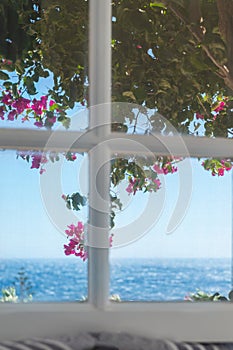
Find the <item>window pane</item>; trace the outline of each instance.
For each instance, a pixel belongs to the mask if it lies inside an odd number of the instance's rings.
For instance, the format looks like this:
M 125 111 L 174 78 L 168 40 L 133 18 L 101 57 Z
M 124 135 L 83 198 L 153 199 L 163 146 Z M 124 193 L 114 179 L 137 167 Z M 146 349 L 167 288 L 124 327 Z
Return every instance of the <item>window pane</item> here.
M 113 1 L 112 32 L 112 51 L 113 55 L 112 72 L 112 81 L 113 85 L 112 94 L 113 101 L 125 103 L 120 113 L 113 113 L 113 130 L 131 133 L 146 133 L 156 131 L 165 133 L 170 131 L 170 124 L 179 132 L 199 136 L 211 136 L 232 137 L 232 73 L 233 69 L 231 54 L 232 43 L 227 30 L 228 23 L 227 14 L 233 5 L 231 1 L 224 2 L 212 1 L 178 1 L 160 2 L 140 0 L 128 0 L 126 1 Z
M 70 301 L 81 300 L 87 296 L 87 264 L 79 258 L 75 257 L 74 252 L 80 253 L 76 246 L 69 244 L 72 237 L 72 224 L 78 227 L 78 222 L 85 222 L 87 213 L 86 203 L 87 191 L 85 180 L 81 181 L 80 173 L 86 174 L 85 156 L 79 154 L 61 155 L 32 153 L 18 154 L 18 160 L 15 151 L 1 151 L 0 155 L 1 169 L 1 198 L 0 202 L 1 212 L 0 257 L 0 290 L 7 289 L 0 298 L 7 302 L 7 295 L 10 287 L 15 287 L 19 302 L 25 299 L 30 302 L 32 293 L 32 301 Z M 79 236 L 81 241 L 82 228 L 79 223 Z
M 118 210 L 114 219 L 115 225 L 112 229 L 113 239 L 113 247 L 111 251 L 111 294 L 119 295 L 121 300 L 140 301 L 173 301 L 198 298 L 203 298 L 202 294 L 195 295 L 201 291 L 211 296 L 216 293 L 227 297 L 232 287 L 231 265 L 232 247 L 232 211 L 231 172 L 225 171 L 223 176 L 212 176 L 210 171 L 206 171 L 202 163 L 206 160 L 188 159 L 182 160 L 178 159 L 165 163 L 165 158 L 158 158 L 142 160 L 136 156 L 133 160 L 146 175 L 144 183 L 137 182 L 138 178 L 127 170 L 128 175 L 112 188 L 122 204 L 122 209 Z M 132 157 L 130 161 L 132 169 Z M 140 179 L 144 178 L 142 173 Z M 150 183 L 152 178 L 154 183 Z
M 88 24 L 88 4 L 87 0 L 73 1 L 21 1 L 7 2 L 1 6 L 0 15 L 2 26 L 0 52 L 0 82 L 1 86 L 0 99 L 0 127 L 44 128 L 53 129 L 61 125 L 63 129 L 71 128 L 77 130 L 84 130 L 88 126 L 87 115 L 87 91 L 88 87 L 87 68 Z

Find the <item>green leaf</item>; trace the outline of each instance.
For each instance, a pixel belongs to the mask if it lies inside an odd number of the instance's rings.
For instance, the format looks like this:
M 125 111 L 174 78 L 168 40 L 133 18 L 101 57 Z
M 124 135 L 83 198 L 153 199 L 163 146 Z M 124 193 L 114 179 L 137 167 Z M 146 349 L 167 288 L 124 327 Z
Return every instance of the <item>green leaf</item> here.
M 60 116 L 59 118 L 58 116 L 58 121 L 62 123 L 62 124 L 67 130 L 70 126 L 71 119 L 69 117 L 65 116 Z
M 136 101 L 136 99 L 134 93 L 131 91 L 126 91 L 121 94 L 125 97 L 128 97 L 133 100 Z
M 2 71 L 0 71 L 0 80 L 6 80 L 10 79 L 9 75 L 6 73 Z
M 79 195 L 81 194 L 77 192 L 77 193 L 72 194 L 70 198 L 71 198 L 73 209 L 77 211 L 81 210 L 80 206 L 85 206 L 87 202 L 87 198 L 83 196 Z
M 166 6 L 161 2 L 151 2 L 150 5 L 151 8 L 156 7 L 162 8 L 166 9 Z
M 12 82 L 8 81 L 6 82 L 4 82 L 3 85 L 6 89 L 8 89 L 12 86 Z
M 28 77 L 24 77 L 24 83 L 28 92 L 30 95 L 34 95 L 36 94 L 36 90 L 33 79 L 32 78 L 27 76 Z

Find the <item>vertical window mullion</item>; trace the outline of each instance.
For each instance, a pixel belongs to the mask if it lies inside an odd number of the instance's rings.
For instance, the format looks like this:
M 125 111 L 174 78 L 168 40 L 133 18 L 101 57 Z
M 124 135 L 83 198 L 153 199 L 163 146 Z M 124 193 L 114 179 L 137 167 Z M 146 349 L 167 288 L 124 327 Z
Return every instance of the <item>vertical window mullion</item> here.
M 98 145 L 89 151 L 89 214 L 88 237 L 88 298 L 90 303 L 99 308 L 103 308 L 107 303 L 109 296 L 109 249 L 108 245 L 109 225 L 109 190 L 110 174 L 109 151 L 107 145 L 102 140 L 110 133 L 111 115 L 111 108 L 110 104 L 111 100 L 111 0 L 89 0 L 89 97 L 90 105 L 89 128 L 95 130 L 95 133 L 99 140 Z

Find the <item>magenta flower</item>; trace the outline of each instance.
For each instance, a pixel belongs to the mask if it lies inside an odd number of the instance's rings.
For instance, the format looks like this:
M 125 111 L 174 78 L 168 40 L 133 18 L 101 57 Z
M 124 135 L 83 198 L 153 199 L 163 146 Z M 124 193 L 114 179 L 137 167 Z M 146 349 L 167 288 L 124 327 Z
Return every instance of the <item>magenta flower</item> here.
M 69 161 L 73 161 L 77 159 L 77 157 L 75 153 L 67 152 L 65 155 L 66 159 Z
M 64 246 L 65 251 L 64 249 L 65 256 L 66 255 L 68 255 L 75 254 L 75 250 L 68 245 L 69 246 L 65 245 Z
M 133 185 L 131 184 L 129 184 L 126 189 L 126 190 L 129 194 L 133 192 Z
M 202 114 L 198 113 L 196 113 L 196 119 L 200 119 L 203 120 L 204 118 L 204 116 Z
M 34 168 L 39 169 L 40 167 L 41 160 L 41 156 L 39 155 L 33 155 L 32 158 L 32 162 L 31 169 Z
M 166 176 L 169 172 L 169 171 L 167 167 L 165 167 L 167 166 L 163 167 L 163 172 Z
M 130 178 L 129 181 L 129 183 L 126 189 L 126 190 L 129 194 L 132 193 L 135 195 L 135 193 L 136 193 L 138 189 L 134 187 L 136 186 L 135 185 L 139 182 L 138 181 L 137 179 L 132 180 L 134 179 Z
M 47 106 L 47 104 L 48 96 L 42 96 L 40 100 L 41 108 L 45 110 Z
M 33 124 L 39 128 L 43 127 L 43 123 L 40 121 L 38 121 Z
M 12 101 L 12 95 L 9 93 L 5 94 L 4 95 L 2 98 L 2 103 L 6 105 L 10 105 Z
M 153 182 L 157 185 L 157 189 L 160 189 L 161 185 L 161 183 L 159 179 L 154 179 Z
M 41 168 L 39 172 L 41 176 L 46 170 L 43 168 Z
M 17 99 L 12 103 L 12 107 L 16 108 L 17 114 L 21 114 L 25 109 L 29 109 L 30 107 L 30 100 L 22 97 L 21 97 Z
M 113 238 L 114 234 L 111 234 L 109 238 L 109 244 L 111 248 L 113 244 Z
M 219 112 L 223 110 L 226 104 L 224 101 L 221 101 L 220 103 L 214 110 L 216 113 Z
M 54 100 L 50 100 L 49 104 L 50 108 L 52 106 L 56 103 Z
M 43 111 L 46 110 L 47 100 L 47 96 L 42 96 L 40 100 L 33 99 L 33 103 L 31 107 L 34 112 L 38 115 L 42 115 Z
M 14 121 L 15 117 L 17 113 L 16 110 L 13 110 L 9 112 L 8 116 L 8 120 L 13 121 Z
M 3 121 L 4 119 L 4 112 L 5 114 L 4 107 L 2 106 L 0 106 L 0 117 Z
M 163 169 L 162 169 L 156 164 L 154 164 L 152 168 L 157 174 L 163 174 L 164 173 Z
M 224 174 L 224 168 L 220 168 L 219 170 L 218 168 L 218 176 L 223 176 Z
M 40 168 L 41 164 L 43 164 L 47 163 L 48 160 L 47 160 L 46 156 L 39 154 L 33 154 L 32 157 L 32 162 L 31 169 L 35 168 L 38 169 Z M 44 172 L 42 169 L 42 173 Z

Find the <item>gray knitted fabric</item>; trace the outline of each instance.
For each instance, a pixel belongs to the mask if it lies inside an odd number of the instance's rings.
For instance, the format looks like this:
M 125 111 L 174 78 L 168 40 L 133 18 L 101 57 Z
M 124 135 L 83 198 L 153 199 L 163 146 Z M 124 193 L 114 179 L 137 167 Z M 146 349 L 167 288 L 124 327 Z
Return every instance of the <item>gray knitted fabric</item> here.
M 50 338 L 38 338 L 16 341 L 4 341 L 0 342 L 0 350 L 233 350 L 233 343 L 205 343 L 198 343 L 176 342 L 170 340 L 156 339 L 151 339 L 130 334 L 122 333 L 110 333 L 102 332 L 100 333 L 81 333 L 71 337 L 69 336 L 64 336 L 48 339 Z

